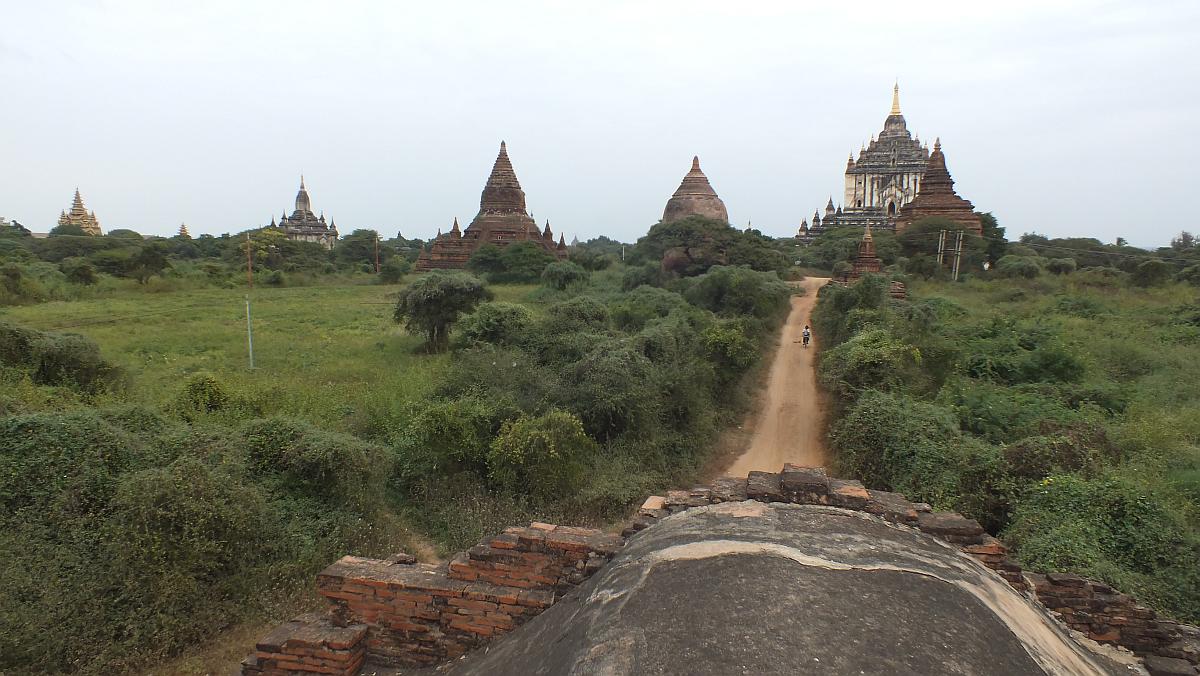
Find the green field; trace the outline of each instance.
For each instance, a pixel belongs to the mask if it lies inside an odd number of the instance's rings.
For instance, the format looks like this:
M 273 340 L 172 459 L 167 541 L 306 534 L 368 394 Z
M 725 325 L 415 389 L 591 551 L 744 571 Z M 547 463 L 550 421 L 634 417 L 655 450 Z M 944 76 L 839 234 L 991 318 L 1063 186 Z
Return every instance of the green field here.
M 397 403 L 422 397 L 449 357 L 420 352 L 421 337 L 409 335 L 392 320 L 397 286 L 348 285 L 287 288 L 258 288 L 250 292 L 255 368 L 249 369 L 246 326 L 246 295 L 243 291 L 209 288 L 153 294 L 134 289 L 108 298 L 58 302 L 0 309 L 0 318 L 38 330 L 81 333 L 97 342 L 104 356 L 127 370 L 131 385 L 110 398 L 153 406 L 173 398 L 189 375 L 205 371 L 258 404 L 264 414 L 284 414 L 303 418 L 325 429 L 348 431 L 361 407 L 376 405 L 392 408 Z M 492 286 L 498 300 L 519 300 L 535 287 L 524 285 Z

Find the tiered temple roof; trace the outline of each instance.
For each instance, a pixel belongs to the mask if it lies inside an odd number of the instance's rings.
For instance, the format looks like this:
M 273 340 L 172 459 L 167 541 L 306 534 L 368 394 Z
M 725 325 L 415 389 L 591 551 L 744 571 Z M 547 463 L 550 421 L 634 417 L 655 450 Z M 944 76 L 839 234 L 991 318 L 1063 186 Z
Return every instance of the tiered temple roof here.
M 683 179 L 679 187 L 668 201 L 661 222 L 668 222 L 695 215 L 728 223 L 729 219 L 725 205 L 719 197 L 700 168 L 698 156 L 696 156 L 689 171 Z
M 463 269 L 474 252 L 485 243 L 502 247 L 519 242 L 534 242 L 558 259 L 565 259 L 568 255 L 565 242 L 561 235 L 556 245 L 548 220 L 544 230 L 540 231 L 536 223 L 526 210 L 525 194 L 517 178 L 506 149 L 506 145 L 502 140 L 499 153 L 481 194 L 479 212 L 465 230 L 460 230 L 456 217 L 449 233 L 443 234 L 439 232 L 429 249 L 421 251 L 415 268 L 419 271 L 439 269 Z
M 339 236 L 336 225 L 332 220 L 327 224 L 323 212 L 319 217 L 312 212 L 310 198 L 305 186 L 303 174 L 300 178 L 300 187 L 295 200 L 295 208 L 291 216 L 282 214 L 278 223 L 272 217 L 271 226 L 282 230 L 289 240 L 305 241 L 319 243 L 327 249 L 333 249 Z
M 918 220 L 933 217 L 945 218 L 963 226 L 965 230 L 982 237 L 982 223 L 971 202 L 957 195 L 954 189 L 954 182 L 947 169 L 939 138 L 935 141 L 934 150 L 929 159 L 920 190 L 915 199 L 902 208 L 895 224 L 896 230 L 900 232 Z
M 62 211 L 57 225 L 78 225 L 87 235 L 100 236 L 102 232 L 99 222 L 94 213 L 87 211 L 84 206 L 78 187 L 75 192 L 73 203 L 70 211 Z
M 906 121 L 900 109 L 898 84 L 893 89 L 892 105 L 881 132 L 861 148 L 857 160 L 851 152 L 845 171 L 845 188 L 843 204 L 835 209 L 831 198 L 823 218 L 815 217 L 810 227 L 801 229 L 798 235 L 801 240 L 809 241 L 825 229 L 852 226 L 891 229 L 898 211 L 916 196 L 929 158 L 929 149 L 908 131 Z

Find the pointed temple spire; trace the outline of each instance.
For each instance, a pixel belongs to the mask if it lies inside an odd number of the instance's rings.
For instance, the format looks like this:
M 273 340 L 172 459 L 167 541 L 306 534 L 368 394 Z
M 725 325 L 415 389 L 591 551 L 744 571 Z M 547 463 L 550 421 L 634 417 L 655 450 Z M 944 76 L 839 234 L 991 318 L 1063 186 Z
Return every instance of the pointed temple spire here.
M 74 195 L 72 206 L 69 211 L 62 212 L 58 221 L 58 225 L 74 225 L 80 227 L 86 234 L 96 236 L 101 235 L 102 231 L 93 211 L 89 212 L 84 206 L 78 186 Z
M 728 215 L 724 204 L 720 199 L 700 167 L 698 156 L 694 156 L 691 167 L 678 188 L 667 203 L 662 220 L 668 222 L 691 216 L 700 216 L 728 223 Z
M 898 82 L 894 85 L 892 105 L 890 113 L 892 115 L 901 115 L 899 99 L 899 91 Z
M 559 241 L 557 245 L 557 250 L 565 250 L 566 248 L 565 238 L 563 234 L 560 233 Z
M 418 256 L 416 267 L 418 271 L 465 268 L 470 257 L 479 247 L 486 244 L 502 248 L 518 242 L 528 242 L 537 245 L 559 260 L 567 258 L 566 251 L 555 248 L 548 220 L 544 237 L 526 206 L 525 195 L 517 178 L 507 151 L 507 142 L 501 141 L 499 151 L 481 194 L 479 211 L 467 226 L 461 230 L 456 217 L 449 237 L 439 237 Z
M 975 213 L 971 202 L 959 196 L 954 189 L 954 181 L 948 171 L 944 154 L 938 137 L 935 142 L 933 151 L 930 155 L 917 195 L 912 201 L 902 207 L 896 220 L 896 231 L 901 232 L 913 223 L 923 218 L 940 217 L 956 222 L 969 232 L 977 236 L 982 236 L 982 224 L 979 214 Z
M 552 232 L 549 220 L 547 218 L 544 230 L 542 234 L 543 238 L 549 240 L 553 240 Z

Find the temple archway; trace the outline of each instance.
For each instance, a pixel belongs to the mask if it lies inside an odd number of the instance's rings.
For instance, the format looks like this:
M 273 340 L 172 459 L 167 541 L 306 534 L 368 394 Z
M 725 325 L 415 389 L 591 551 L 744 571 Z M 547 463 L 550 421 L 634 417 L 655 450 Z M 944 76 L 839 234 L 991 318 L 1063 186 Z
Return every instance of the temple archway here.
M 895 216 L 896 212 L 896 206 L 894 201 L 889 201 L 887 209 L 887 213 L 889 217 Z

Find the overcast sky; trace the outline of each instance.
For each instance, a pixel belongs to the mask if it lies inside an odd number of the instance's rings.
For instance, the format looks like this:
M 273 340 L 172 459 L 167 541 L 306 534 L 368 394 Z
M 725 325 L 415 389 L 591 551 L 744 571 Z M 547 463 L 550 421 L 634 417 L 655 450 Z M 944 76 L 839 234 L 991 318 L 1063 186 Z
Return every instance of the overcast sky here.
M 192 234 L 237 232 L 290 210 L 303 171 L 315 209 L 335 219 L 343 234 L 363 226 L 420 238 L 472 216 L 501 139 L 505 140 L 534 217 L 582 240 L 601 234 L 631 242 L 653 225 L 696 154 L 736 225 L 752 224 L 769 235 L 787 236 L 832 194 L 839 201 L 847 155 L 881 129 L 897 77 L 908 127 L 928 140 L 940 135 L 959 194 L 996 215 L 1011 237 L 1030 231 L 1159 245 L 1180 229 L 1198 229 L 1193 181 L 1200 150 L 1200 4 L 1194 0 L 1123 2 L 823 2 L 525 2 L 89 2 L 0 0 L 0 214 L 42 232 L 51 228 L 78 186 L 106 230 L 124 226 L 148 234 L 171 234 L 185 221 Z

